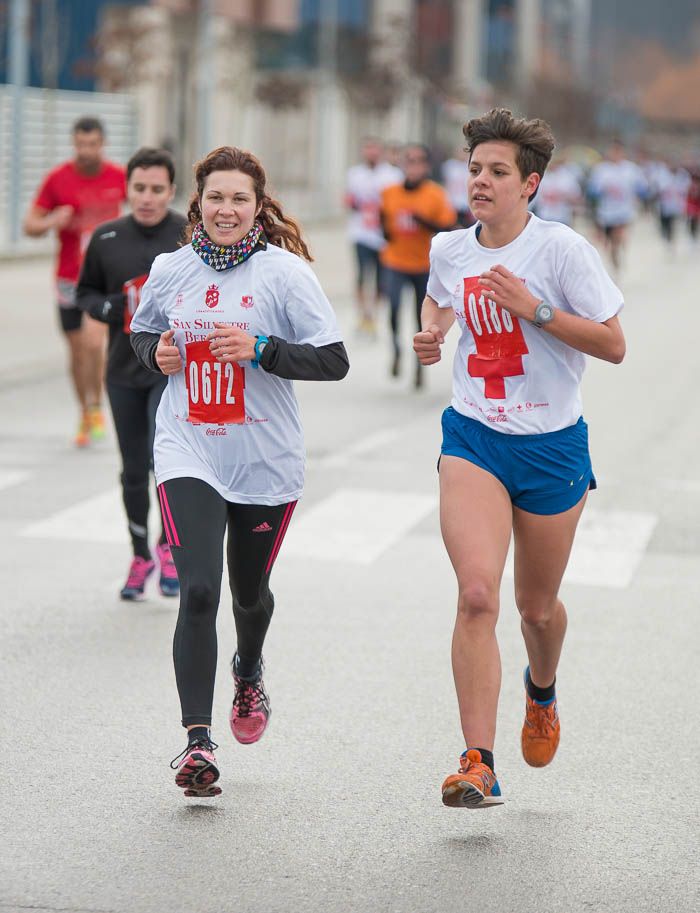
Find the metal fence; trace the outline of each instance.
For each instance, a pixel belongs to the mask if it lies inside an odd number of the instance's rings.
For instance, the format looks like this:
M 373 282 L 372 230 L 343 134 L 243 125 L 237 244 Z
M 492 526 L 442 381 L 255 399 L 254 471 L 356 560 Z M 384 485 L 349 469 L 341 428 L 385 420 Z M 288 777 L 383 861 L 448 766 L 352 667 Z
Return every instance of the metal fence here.
M 22 136 L 19 145 L 22 153 L 18 162 L 14 150 L 19 146 L 14 140 L 14 86 L 0 85 L 0 253 L 11 251 L 13 195 L 19 193 L 19 219 L 23 217 L 47 171 L 73 155 L 71 139 L 72 124 L 81 116 L 95 116 L 101 118 L 106 130 L 106 148 L 108 159 L 124 164 L 135 150 L 137 143 L 137 119 L 134 99 L 129 95 L 28 88 L 22 89 Z M 42 243 L 21 237 L 19 248 L 31 248 Z

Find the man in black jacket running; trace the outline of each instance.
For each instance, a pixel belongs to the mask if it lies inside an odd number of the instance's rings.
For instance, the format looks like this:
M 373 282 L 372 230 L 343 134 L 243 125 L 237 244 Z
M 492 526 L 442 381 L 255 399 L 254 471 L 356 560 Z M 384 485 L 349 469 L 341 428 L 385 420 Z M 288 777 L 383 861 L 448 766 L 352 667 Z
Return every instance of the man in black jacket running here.
M 149 487 L 156 411 L 168 378 L 145 370 L 134 355 L 129 340 L 131 318 L 138 304 L 140 293 L 156 256 L 176 250 L 181 242 L 186 219 L 168 208 L 175 193 L 173 160 L 166 150 L 143 148 L 136 152 L 127 165 L 127 196 L 132 214 L 101 225 L 93 234 L 86 252 L 77 289 L 77 305 L 92 317 L 109 325 L 109 337 L 106 385 L 122 458 L 121 484 L 134 555 L 126 582 L 121 591 L 121 599 L 134 600 L 143 597 L 146 582 L 156 567 L 148 542 Z M 163 531 L 155 550 L 160 569 L 160 590 L 163 595 L 176 596 L 179 592 L 178 575 Z

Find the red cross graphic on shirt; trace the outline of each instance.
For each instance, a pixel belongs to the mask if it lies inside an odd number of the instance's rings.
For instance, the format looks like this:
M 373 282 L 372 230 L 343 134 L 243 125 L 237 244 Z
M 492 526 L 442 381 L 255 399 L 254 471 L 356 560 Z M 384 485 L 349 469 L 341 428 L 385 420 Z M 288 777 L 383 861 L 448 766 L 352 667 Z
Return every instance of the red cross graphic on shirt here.
M 519 376 L 525 373 L 522 357 L 529 352 L 523 336 L 519 320 L 484 296 L 477 277 L 464 277 L 464 309 L 465 319 L 475 341 L 477 352 L 468 356 L 467 369 L 470 376 L 485 379 L 485 396 L 490 399 L 506 399 L 505 378 Z

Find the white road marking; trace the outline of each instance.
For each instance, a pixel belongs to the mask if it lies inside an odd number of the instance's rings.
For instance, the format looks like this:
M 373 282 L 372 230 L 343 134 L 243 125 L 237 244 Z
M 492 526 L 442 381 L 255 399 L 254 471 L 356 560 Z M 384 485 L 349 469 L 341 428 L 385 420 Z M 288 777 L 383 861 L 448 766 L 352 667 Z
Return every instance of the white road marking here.
M 565 583 L 623 589 L 630 585 L 643 557 L 659 518 L 654 513 L 625 511 L 603 511 L 586 508 L 579 524 L 573 549 L 564 579 Z M 506 566 L 506 574 L 513 576 L 513 552 L 511 547 Z
M 347 488 L 339 490 L 307 510 L 302 509 L 293 519 L 282 549 L 283 556 L 369 565 L 409 533 L 412 528 L 437 507 L 437 497 L 410 493 Z M 587 508 L 583 514 L 565 578 L 566 583 L 622 589 L 629 586 L 641 562 L 658 520 L 654 513 L 623 511 L 603 511 Z M 56 513 L 25 528 L 19 535 L 25 537 L 114 544 L 129 544 L 120 488 L 114 488 Z M 150 518 L 151 540 L 156 540 L 158 533 L 157 499 L 152 497 Z M 512 547 L 507 560 L 505 574 L 513 576 Z
M 29 472 L 22 470 L 8 470 L 0 468 L 0 490 L 19 484 L 29 478 L 31 474 Z
M 438 505 L 435 497 L 399 492 L 384 492 L 361 489 L 341 489 L 326 499 L 294 517 L 282 549 L 284 555 L 370 564 L 405 535 L 410 529 Z M 20 532 L 22 537 L 85 541 L 112 544 L 125 544 L 128 538 L 120 488 L 116 488 L 73 505 L 30 525 Z M 152 509 L 151 518 L 158 513 Z
M 700 480 L 686 479 L 687 480 L 671 479 L 663 479 L 659 481 L 660 486 L 669 490 L 676 491 L 691 492 L 695 493 L 700 492 Z
M 293 518 L 281 552 L 283 557 L 293 556 L 308 559 L 332 560 L 367 565 L 375 561 L 388 549 L 401 540 L 412 527 L 437 507 L 437 497 L 401 492 L 383 492 L 364 489 L 339 489 L 326 499 Z
M 309 459 L 309 465 L 316 467 L 337 467 L 344 466 L 352 462 L 356 458 L 394 442 L 405 429 L 395 428 L 389 428 L 380 430 L 365 437 L 344 449 L 315 459 Z
M 91 542 L 107 544 L 121 544 L 130 543 L 120 487 L 116 487 L 57 512 L 40 521 L 33 523 L 20 532 L 22 537 Z M 152 542 L 158 537 L 160 521 L 157 496 L 151 492 L 151 509 L 149 515 L 149 526 Z

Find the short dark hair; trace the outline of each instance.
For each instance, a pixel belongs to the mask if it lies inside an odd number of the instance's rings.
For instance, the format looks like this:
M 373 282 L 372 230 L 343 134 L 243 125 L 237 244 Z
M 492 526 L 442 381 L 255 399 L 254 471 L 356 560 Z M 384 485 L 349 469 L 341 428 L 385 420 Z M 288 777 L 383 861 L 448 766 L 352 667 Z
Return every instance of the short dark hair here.
M 515 118 L 509 109 L 495 108 L 480 117 L 468 121 L 463 127 L 463 133 L 467 141 L 466 150 L 470 157 L 477 146 L 485 142 L 510 142 L 517 146 L 516 163 L 522 178 L 526 179 L 530 174 L 535 173 L 542 177 L 551 159 L 555 146 L 554 136 L 550 125 L 542 119 Z M 530 198 L 534 198 L 537 191 Z
M 95 117 L 89 116 L 84 116 L 75 121 L 72 131 L 74 135 L 79 132 L 87 133 L 88 132 L 98 131 L 103 136 L 105 136 L 105 129 L 101 120 Z
M 416 149 L 420 151 L 427 163 L 431 163 L 431 153 L 429 148 L 425 144 L 418 142 L 407 142 L 402 149 L 402 153 L 405 154 L 410 150 Z
M 145 168 L 161 166 L 167 169 L 171 185 L 174 181 L 175 175 L 175 167 L 173 158 L 169 152 L 163 148 L 141 147 L 132 155 L 127 164 L 127 180 L 129 180 L 133 171 L 139 167 Z

